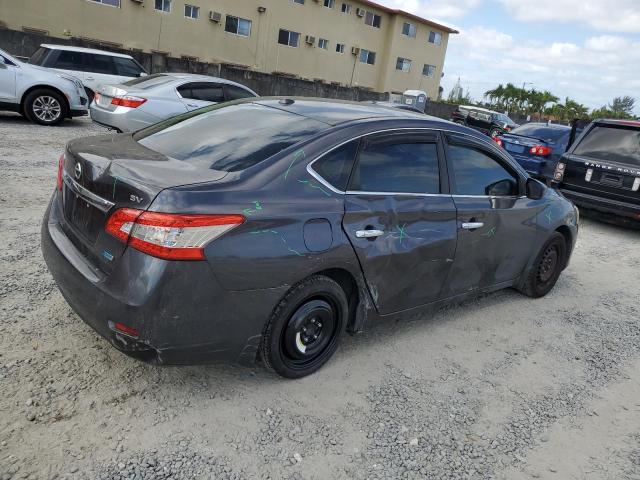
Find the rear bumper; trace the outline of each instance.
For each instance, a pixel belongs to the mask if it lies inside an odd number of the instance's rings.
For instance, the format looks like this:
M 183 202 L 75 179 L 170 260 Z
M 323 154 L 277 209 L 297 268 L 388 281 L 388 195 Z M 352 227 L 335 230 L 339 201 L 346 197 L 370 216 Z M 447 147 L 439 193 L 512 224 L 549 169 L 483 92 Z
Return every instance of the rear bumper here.
M 147 114 L 143 111 L 139 109 L 134 109 L 123 107 L 116 107 L 114 111 L 110 111 L 98 106 L 93 101 L 90 107 L 90 115 L 93 121 L 101 125 L 115 129 L 121 132 L 133 132 L 158 122 L 159 120 Z
M 264 325 L 274 307 L 286 291 L 286 287 L 247 291 L 226 291 L 220 287 L 207 262 L 170 262 L 150 257 L 133 249 L 127 249 L 113 273 L 107 276 L 96 270 L 65 235 L 61 228 L 62 219 L 56 192 L 46 213 L 41 229 L 42 249 L 46 263 L 60 290 L 71 307 L 83 320 L 116 348 L 126 354 L 144 361 L 161 364 L 193 364 L 218 362 L 252 364 L 255 360 Z M 137 339 L 115 331 L 114 325 L 117 321 L 140 331 Z
M 591 195 L 575 191 L 565 188 L 561 185 L 559 189 L 562 194 L 582 209 L 586 209 L 605 214 L 626 219 L 626 220 L 640 222 L 640 205 L 609 199 L 605 197 Z

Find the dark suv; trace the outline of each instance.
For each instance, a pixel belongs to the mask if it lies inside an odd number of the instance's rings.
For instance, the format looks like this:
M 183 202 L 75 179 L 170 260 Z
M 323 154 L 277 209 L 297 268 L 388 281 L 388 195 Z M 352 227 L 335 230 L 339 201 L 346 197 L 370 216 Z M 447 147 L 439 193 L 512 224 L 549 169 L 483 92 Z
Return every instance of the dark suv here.
M 640 228 L 640 121 L 596 120 L 589 125 L 577 141 L 561 159 L 554 173 L 554 182 L 564 195 L 580 207 L 592 211 L 594 215 L 606 221 L 615 221 Z
M 478 107 L 466 106 L 458 106 L 451 116 L 451 121 L 470 127 L 489 135 L 494 138 L 502 134 L 507 133 L 519 126 L 511 119 L 506 115 L 501 113 Z

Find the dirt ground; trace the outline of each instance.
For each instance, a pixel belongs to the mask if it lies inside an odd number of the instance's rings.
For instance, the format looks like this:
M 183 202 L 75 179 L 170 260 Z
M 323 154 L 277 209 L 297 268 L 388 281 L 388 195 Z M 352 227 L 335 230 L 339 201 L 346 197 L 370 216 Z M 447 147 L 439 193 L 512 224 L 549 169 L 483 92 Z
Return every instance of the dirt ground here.
M 35 126 L 12 114 L 0 114 L 0 323 L 0 479 L 168 479 L 250 478 L 333 479 L 421 478 L 430 479 L 640 479 L 640 233 L 584 219 L 572 262 L 549 297 L 534 301 L 508 289 L 425 317 L 378 324 L 359 336 L 347 337 L 333 360 L 316 375 L 297 381 L 284 381 L 257 366 L 253 369 L 231 366 L 159 367 L 142 364 L 119 353 L 87 327 L 63 300 L 45 266 L 40 250 L 40 223 L 54 185 L 58 158 L 68 139 L 105 132 L 87 119 L 75 120 L 55 129 Z

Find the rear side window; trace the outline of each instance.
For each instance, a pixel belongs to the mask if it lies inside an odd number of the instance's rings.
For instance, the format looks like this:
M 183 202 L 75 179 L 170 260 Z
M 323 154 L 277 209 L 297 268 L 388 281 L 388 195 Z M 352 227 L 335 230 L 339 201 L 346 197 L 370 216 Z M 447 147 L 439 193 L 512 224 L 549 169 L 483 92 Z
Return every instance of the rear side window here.
M 133 60 L 128 58 L 118 57 L 112 57 L 115 64 L 119 76 L 134 77 L 139 77 L 141 73 L 144 73 L 144 70 Z
M 109 56 L 105 55 L 93 54 L 87 54 L 88 58 L 88 66 L 87 71 L 94 73 L 112 75 L 117 75 L 117 73 L 113 59 L 114 57 Z
M 235 105 L 215 105 L 173 118 L 137 132 L 134 137 L 141 145 L 175 159 L 187 162 L 196 167 L 232 172 L 249 168 L 291 146 L 327 129 L 329 125 L 280 110 L 253 103 L 243 103 Z
M 228 101 L 247 98 L 255 97 L 252 93 L 242 88 L 238 87 L 234 85 L 225 85 L 226 94 L 226 98 Z
M 640 128 L 598 125 L 591 129 L 577 146 L 573 153 L 579 155 L 605 161 L 612 161 L 636 166 L 640 166 Z
M 439 168 L 436 143 L 420 143 L 415 141 L 399 140 L 376 142 L 365 145 L 361 151 L 348 189 L 354 191 L 440 194 Z
M 489 195 L 502 196 L 514 196 L 518 194 L 518 186 L 517 177 L 506 169 L 496 160 L 481 150 L 469 146 L 455 145 L 450 145 L 448 151 L 448 159 L 453 175 L 452 193 L 458 195 L 483 196 Z
M 86 60 L 86 54 L 81 52 L 71 51 L 60 51 L 56 60 L 52 66 L 55 68 L 67 70 L 80 71 L 84 71 L 87 69 Z
M 346 190 L 353 164 L 356 155 L 359 141 L 355 140 L 339 147 L 328 153 L 314 163 L 312 168 L 325 180 L 335 188 L 342 191 Z

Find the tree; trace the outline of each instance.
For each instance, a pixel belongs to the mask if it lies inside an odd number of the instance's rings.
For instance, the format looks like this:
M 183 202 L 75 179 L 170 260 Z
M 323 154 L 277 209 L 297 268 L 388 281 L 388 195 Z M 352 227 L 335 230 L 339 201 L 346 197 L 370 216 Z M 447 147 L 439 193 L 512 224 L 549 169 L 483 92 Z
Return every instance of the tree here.
M 635 98 L 628 96 L 618 97 L 614 98 L 611 104 L 603 106 L 599 109 L 596 109 L 591 112 L 591 118 L 629 119 L 635 118 L 633 113 L 635 106 Z

